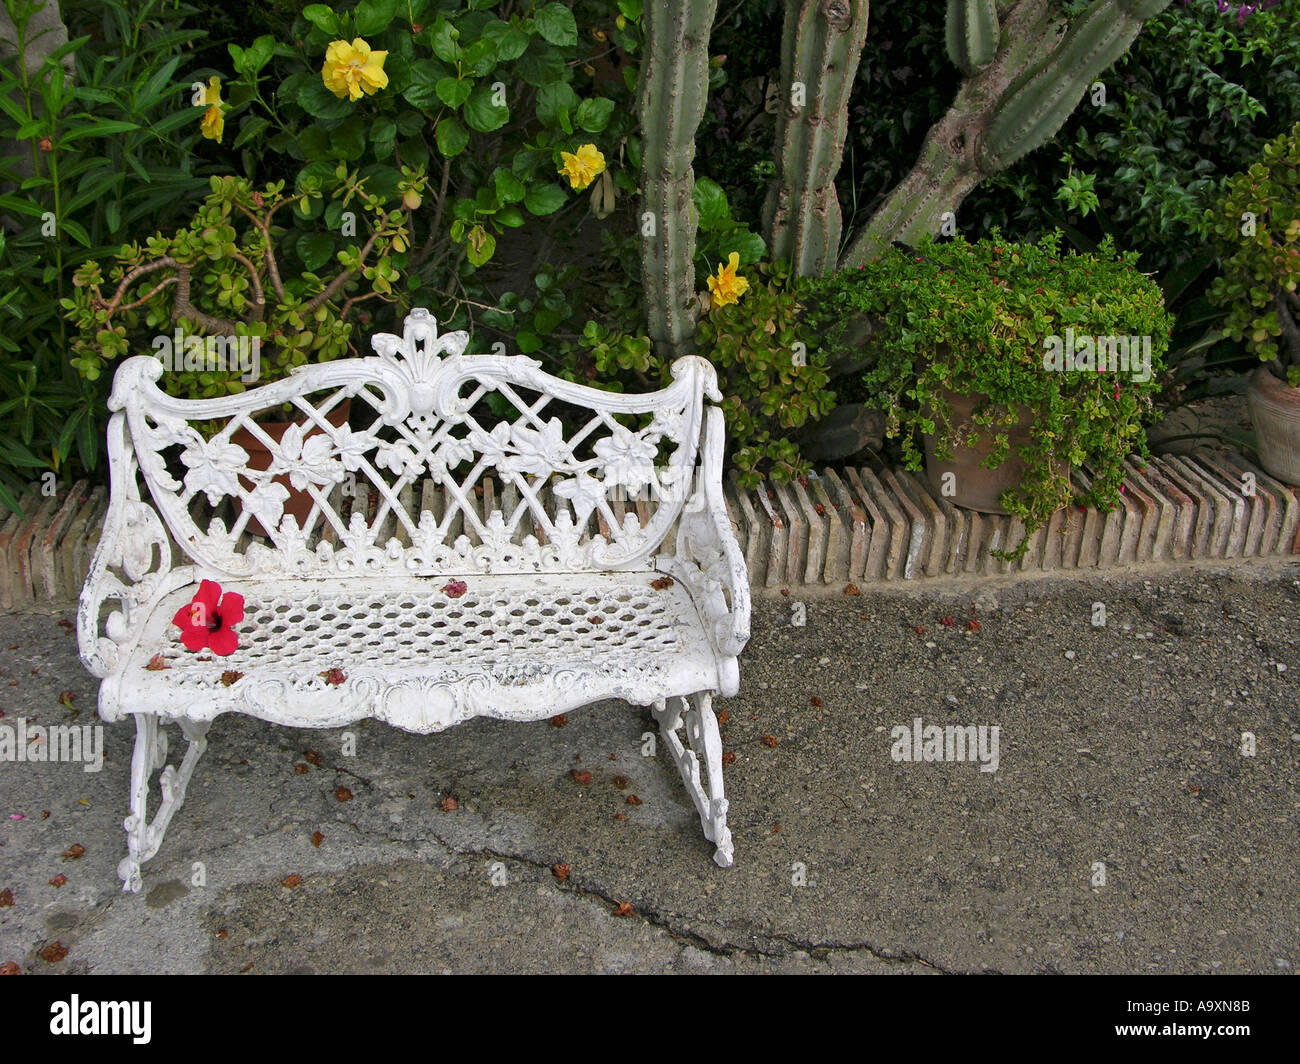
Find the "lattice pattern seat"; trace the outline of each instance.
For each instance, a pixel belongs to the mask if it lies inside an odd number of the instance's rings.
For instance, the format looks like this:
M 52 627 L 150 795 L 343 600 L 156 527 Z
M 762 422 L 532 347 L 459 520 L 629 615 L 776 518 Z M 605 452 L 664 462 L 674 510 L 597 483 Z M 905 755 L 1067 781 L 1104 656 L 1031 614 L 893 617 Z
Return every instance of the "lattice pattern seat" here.
M 192 585 L 160 600 L 113 691 L 101 694 L 101 709 L 108 718 L 143 703 L 161 714 L 205 721 L 231 710 L 282 723 L 337 725 L 373 715 L 412 732 L 430 733 L 477 715 L 520 720 L 547 718 L 599 698 L 620 698 L 648 705 L 679 692 L 684 682 L 697 690 L 718 688 L 718 666 L 687 588 L 652 571 L 585 576 L 581 588 L 553 577 L 470 576 L 460 597 L 448 597 L 437 580 L 339 580 L 322 589 L 285 582 L 226 583 L 223 589 L 243 595 L 246 603 L 238 650 L 228 656 L 189 652 L 179 643 L 170 619 L 193 597 Z
M 713 694 L 733 695 L 739 684 L 738 657 L 749 636 L 749 577 L 722 496 L 723 416 L 713 367 L 697 356 L 677 360 L 668 386 L 647 394 L 609 393 L 556 378 L 525 356 L 465 355 L 466 333 L 439 334 L 428 311 L 414 310 L 401 337 L 381 333 L 371 339 L 376 355 L 304 367 L 288 378 L 219 399 L 179 400 L 158 388 L 162 364 L 146 355 L 127 359 L 115 374 L 108 436 L 111 494 L 104 530 L 80 600 L 78 634 L 83 663 L 100 680 L 99 709 L 105 720 L 136 716 L 127 857 L 118 868 L 128 890 L 141 889 L 141 864 L 155 854 L 205 745 L 211 719 L 233 711 L 296 727 L 329 727 L 372 716 L 413 732 L 430 733 L 478 715 L 529 721 L 614 697 L 651 707 L 720 865 L 733 860 Z M 182 649 L 171 622 L 204 578 L 246 598 L 239 647 L 224 658 Z M 190 743 L 179 769 L 169 766 L 163 720 L 175 720 Z M 162 801 L 152 820 L 147 817 L 149 779 L 159 769 Z M 288 409 L 296 419 L 271 433 L 258 416 Z M 446 588 L 453 577 L 467 588 L 455 598 Z

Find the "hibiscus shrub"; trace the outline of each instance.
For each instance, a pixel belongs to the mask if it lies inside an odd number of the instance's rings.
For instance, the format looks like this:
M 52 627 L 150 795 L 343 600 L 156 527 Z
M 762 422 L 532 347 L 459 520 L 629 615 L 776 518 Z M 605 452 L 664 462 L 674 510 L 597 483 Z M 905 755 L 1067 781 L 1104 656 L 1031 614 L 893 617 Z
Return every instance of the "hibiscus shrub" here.
M 473 326 L 469 310 L 483 310 L 490 326 L 530 353 L 578 311 L 573 305 L 556 306 L 544 291 L 516 295 L 476 274 L 498 256 L 498 239 L 531 224 L 549 225 L 546 235 L 529 233 L 531 241 L 549 245 L 562 215 L 572 224 L 573 193 L 587 193 L 598 218 L 610 214 L 621 191 L 627 204 L 635 191 L 639 152 L 634 105 L 642 0 L 595 0 L 581 5 L 583 33 L 570 4 L 525 0 L 506 15 L 478 0 L 455 10 L 437 0 L 362 0 L 357 5 L 309 3 L 292 25 L 293 46 L 263 35 L 246 48 L 231 45 L 234 74 L 221 107 L 248 174 L 265 161 L 290 173 L 298 192 L 327 177 L 341 163 L 358 170 L 375 194 L 392 195 L 400 188 L 403 167 L 430 174 L 435 195 L 408 197 L 408 206 L 418 211 L 415 243 L 397 262 L 409 291 L 437 297 L 439 319 L 449 327 Z M 345 224 L 345 206 L 312 201 L 308 221 L 335 231 Z M 305 233 L 299 240 L 306 269 L 320 269 L 328 257 L 324 244 Z

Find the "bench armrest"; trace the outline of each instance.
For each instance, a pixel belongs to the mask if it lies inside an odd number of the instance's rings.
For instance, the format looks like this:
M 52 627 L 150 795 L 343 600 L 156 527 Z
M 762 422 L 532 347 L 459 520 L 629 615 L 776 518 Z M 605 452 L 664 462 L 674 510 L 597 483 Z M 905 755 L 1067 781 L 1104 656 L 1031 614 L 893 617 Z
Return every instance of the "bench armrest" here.
M 735 657 L 742 652 L 750 636 L 751 597 L 746 564 L 727 513 L 722 484 L 722 467 L 725 433 L 724 417 L 718 406 L 707 409 L 702 454 L 701 481 L 683 509 L 678 529 L 674 569 L 692 591 L 706 624 L 716 652 L 725 657 Z
M 172 568 L 172 545 L 164 525 L 154 507 L 140 498 L 135 455 L 123 412 L 119 411 L 111 417 L 107 433 L 110 468 L 110 497 L 102 534 L 79 598 L 77 629 L 80 656 L 87 670 L 101 679 L 115 671 L 140 639 L 146 621 L 157 602 L 177 588 L 193 582 L 192 566 Z M 101 619 L 104 603 L 114 599 L 120 607 Z

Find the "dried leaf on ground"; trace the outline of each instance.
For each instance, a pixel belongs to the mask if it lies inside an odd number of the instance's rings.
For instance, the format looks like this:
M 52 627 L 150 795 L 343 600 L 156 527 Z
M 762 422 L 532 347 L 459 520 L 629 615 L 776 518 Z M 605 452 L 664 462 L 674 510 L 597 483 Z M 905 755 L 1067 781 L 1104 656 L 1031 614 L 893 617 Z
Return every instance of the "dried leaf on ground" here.
M 39 952 L 42 959 L 51 964 L 57 963 L 63 960 L 69 954 L 69 949 L 63 946 L 60 941 L 56 941 Z

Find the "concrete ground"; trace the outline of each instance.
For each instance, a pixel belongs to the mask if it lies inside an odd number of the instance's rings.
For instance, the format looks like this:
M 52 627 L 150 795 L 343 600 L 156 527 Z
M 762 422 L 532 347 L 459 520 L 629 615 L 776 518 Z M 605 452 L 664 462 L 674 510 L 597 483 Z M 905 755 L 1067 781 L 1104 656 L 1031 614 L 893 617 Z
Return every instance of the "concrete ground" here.
M 355 754 L 343 750 L 343 731 L 288 730 L 237 716 L 219 719 L 184 805 L 135 897 L 117 889 L 133 725 L 105 726 L 107 759 L 97 774 L 77 764 L 0 763 L 0 907 L 0 962 L 30 972 L 1187 972 L 1292 972 L 1300 962 L 1300 565 L 1228 568 L 993 585 L 760 597 L 738 697 L 721 702 L 736 866 L 717 869 L 671 761 L 640 756 L 649 712 L 612 702 L 569 714 L 565 726 L 477 721 L 425 738 L 369 722 L 353 727 Z M 89 723 L 96 685 L 79 665 L 67 613 L 0 614 L 0 723 Z M 923 724 L 1000 726 L 997 771 L 970 762 L 894 761 L 892 727 Z M 1254 735 L 1254 757 L 1243 753 L 1243 732 Z M 802 601 L 807 624 L 791 625 Z

